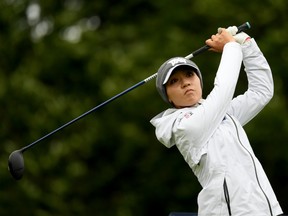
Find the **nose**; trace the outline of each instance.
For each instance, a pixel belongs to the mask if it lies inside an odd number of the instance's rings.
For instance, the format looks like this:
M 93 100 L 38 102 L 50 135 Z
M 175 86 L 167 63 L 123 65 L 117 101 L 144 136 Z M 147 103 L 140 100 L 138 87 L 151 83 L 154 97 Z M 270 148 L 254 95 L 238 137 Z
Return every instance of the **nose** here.
M 186 87 L 191 85 L 190 81 L 187 79 L 183 79 L 182 82 L 182 87 L 185 88 L 186 88 Z

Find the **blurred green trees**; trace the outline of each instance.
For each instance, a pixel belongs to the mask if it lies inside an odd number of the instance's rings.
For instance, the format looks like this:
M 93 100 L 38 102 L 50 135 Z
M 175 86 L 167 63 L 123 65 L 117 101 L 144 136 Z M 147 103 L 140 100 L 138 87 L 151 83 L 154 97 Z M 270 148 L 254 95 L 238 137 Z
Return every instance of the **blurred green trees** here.
M 27 215 L 31 216 L 96 215 L 114 216 L 147 215 L 167 215 L 172 211 L 197 211 L 197 196 L 200 186 L 176 148 L 167 149 L 156 140 L 153 127 L 149 123 L 150 119 L 167 107 L 158 95 L 152 81 L 136 89 L 35 146 L 24 154 L 26 171 L 23 180 L 14 181 L 7 170 L 7 160 L 10 153 L 34 141 L 90 109 L 156 72 L 161 63 L 168 58 L 175 56 L 185 56 L 204 45 L 205 40 L 221 26 L 240 25 L 248 20 L 253 27 L 247 33 L 255 37 L 270 64 L 274 74 L 275 86 L 275 96 L 266 108 L 246 128 L 256 154 L 262 162 L 284 211 L 288 212 L 286 197 L 288 192 L 288 111 L 287 106 L 288 88 L 285 84 L 288 79 L 288 50 L 285 39 L 288 33 L 287 15 L 288 3 L 284 0 L 255 0 L 245 4 L 241 1 L 183 1 L 145 0 L 107 1 L 87 1 L 83 0 L 47 1 L 1 0 L 0 27 L 0 76 L 1 126 L 0 135 L 2 143 L 2 150 L 0 154 L 0 215 Z M 204 77 L 204 95 L 211 90 L 220 55 L 208 52 L 194 58 L 200 67 Z M 236 93 L 241 93 L 246 87 L 245 76 L 241 75 Z

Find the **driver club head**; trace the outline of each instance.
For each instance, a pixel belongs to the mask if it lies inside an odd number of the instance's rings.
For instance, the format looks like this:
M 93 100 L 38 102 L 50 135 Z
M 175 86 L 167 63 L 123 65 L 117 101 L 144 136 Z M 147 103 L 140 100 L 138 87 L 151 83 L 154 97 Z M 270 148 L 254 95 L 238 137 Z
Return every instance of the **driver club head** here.
M 17 150 L 13 152 L 12 152 L 9 157 L 8 162 L 8 168 L 11 174 L 15 180 L 20 180 L 22 178 L 24 171 L 24 161 L 23 154 L 21 150 Z

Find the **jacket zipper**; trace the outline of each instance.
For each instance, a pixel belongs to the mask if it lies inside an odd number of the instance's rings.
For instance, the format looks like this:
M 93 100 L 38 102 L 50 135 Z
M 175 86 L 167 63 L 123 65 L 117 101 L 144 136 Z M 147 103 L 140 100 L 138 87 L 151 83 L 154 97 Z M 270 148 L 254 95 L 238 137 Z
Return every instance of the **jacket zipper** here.
M 225 200 L 227 205 L 229 216 L 232 216 L 231 210 L 230 201 L 229 193 L 226 181 L 226 178 L 224 178 L 224 182 L 223 185 Z
M 237 133 L 237 137 L 239 142 L 241 145 L 250 156 L 252 160 L 255 174 L 257 181 L 257 183 L 259 187 L 264 195 L 267 201 L 269 208 L 271 216 L 273 216 L 271 205 L 269 200 L 260 183 L 256 167 L 255 161 L 252 155 L 249 151 L 243 144 L 241 141 L 239 134 L 238 128 L 233 118 L 228 114 L 227 115 L 229 116 L 233 123 L 235 127 Z

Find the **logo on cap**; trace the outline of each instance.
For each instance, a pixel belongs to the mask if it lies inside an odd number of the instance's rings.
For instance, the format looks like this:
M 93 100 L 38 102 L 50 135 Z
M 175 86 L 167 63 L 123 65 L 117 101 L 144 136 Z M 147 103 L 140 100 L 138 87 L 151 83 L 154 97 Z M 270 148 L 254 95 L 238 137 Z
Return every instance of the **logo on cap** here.
M 171 60 L 167 63 L 170 64 L 173 66 L 175 66 L 177 64 L 182 63 L 186 63 L 186 59 L 180 58 L 175 58 Z

